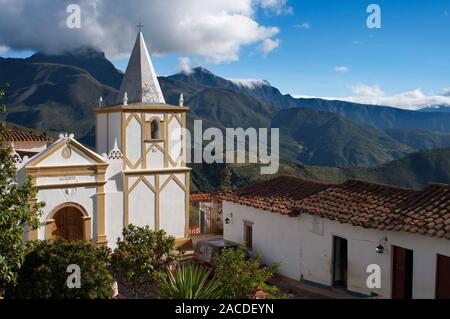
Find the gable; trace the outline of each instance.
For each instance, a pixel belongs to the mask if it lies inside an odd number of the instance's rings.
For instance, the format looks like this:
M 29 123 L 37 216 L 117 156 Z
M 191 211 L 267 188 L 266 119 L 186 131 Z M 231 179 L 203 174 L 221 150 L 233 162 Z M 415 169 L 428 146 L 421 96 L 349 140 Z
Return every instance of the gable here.
M 26 165 L 26 167 L 47 167 L 76 166 L 106 164 L 106 161 L 101 156 L 90 150 L 72 138 L 61 138 L 44 151 L 38 154 L 29 161 Z

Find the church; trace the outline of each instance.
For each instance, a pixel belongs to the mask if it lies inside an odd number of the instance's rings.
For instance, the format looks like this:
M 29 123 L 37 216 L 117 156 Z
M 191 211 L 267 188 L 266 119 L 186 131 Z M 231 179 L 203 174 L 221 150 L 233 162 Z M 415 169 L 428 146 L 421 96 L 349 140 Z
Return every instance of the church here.
M 142 33 L 139 31 L 115 106 L 105 107 L 101 98 L 96 113 L 96 153 L 77 141 L 73 135 L 63 134 L 52 144 L 31 158 L 17 158 L 16 164 L 19 171 L 19 182 L 24 181 L 27 175 L 31 176 L 33 184 L 38 191 L 37 201 L 45 202 L 40 229 L 26 231 L 26 240 L 50 240 L 59 237 L 69 240 L 85 240 L 114 248 L 126 225 L 147 226 L 155 230 L 164 230 L 170 235 L 176 237 L 178 246 L 184 244 L 189 236 L 189 199 L 190 169 L 186 167 L 185 152 L 186 142 L 183 136 L 183 130 L 186 126 L 186 112 L 189 108 L 183 106 L 182 96 L 178 106 L 166 104 Z

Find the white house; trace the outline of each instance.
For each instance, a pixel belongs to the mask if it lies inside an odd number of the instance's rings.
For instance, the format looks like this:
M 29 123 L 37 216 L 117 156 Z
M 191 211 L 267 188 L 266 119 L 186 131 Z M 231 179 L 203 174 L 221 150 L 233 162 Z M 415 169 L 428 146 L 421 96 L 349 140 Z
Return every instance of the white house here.
M 61 237 L 71 240 L 79 239 L 92 240 L 96 243 L 114 247 L 117 239 L 126 225 L 150 226 L 154 230 L 164 229 L 167 233 L 176 237 L 179 243 L 186 241 L 189 236 L 188 224 L 189 210 L 189 191 L 190 169 L 186 167 L 184 152 L 185 146 L 181 130 L 186 126 L 186 115 L 187 107 L 166 104 L 142 34 L 139 33 L 126 71 L 116 105 L 104 108 L 101 101 L 96 112 L 97 153 L 90 150 L 76 141 L 72 135 L 63 135 L 50 146 L 30 159 L 23 159 L 17 163 L 22 181 L 29 174 L 38 193 L 36 200 L 46 202 L 40 229 L 27 232 L 27 239 L 50 239 Z
M 244 243 L 250 250 L 262 252 L 264 262 L 268 264 L 281 262 L 280 274 L 293 279 L 325 287 L 341 287 L 352 293 L 383 298 L 450 298 L 450 185 L 431 185 L 426 189 L 419 191 L 353 180 L 337 185 L 306 181 L 291 177 L 281 177 L 220 195 L 223 201 L 224 239 Z M 379 288 L 373 275 L 367 284 L 370 275 L 380 269 Z

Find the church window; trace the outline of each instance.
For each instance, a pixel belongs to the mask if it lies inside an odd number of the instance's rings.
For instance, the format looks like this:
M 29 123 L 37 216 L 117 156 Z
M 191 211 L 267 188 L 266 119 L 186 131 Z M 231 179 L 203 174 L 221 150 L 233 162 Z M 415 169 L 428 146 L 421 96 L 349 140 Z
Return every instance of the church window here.
M 151 123 L 151 139 L 154 140 L 159 139 L 161 138 L 160 133 L 160 125 L 159 121 L 155 120 L 154 119 Z
M 146 140 L 149 141 L 159 141 L 163 139 L 163 122 L 158 119 L 153 119 L 146 123 Z

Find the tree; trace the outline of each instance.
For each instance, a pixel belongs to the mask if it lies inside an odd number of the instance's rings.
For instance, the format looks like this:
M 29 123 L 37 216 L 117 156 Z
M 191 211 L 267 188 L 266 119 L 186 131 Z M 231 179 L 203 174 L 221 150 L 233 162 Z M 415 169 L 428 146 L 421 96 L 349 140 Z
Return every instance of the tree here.
M 173 272 L 169 272 L 164 276 L 158 280 L 160 286 L 161 296 L 162 298 L 171 299 L 220 299 L 222 296 L 222 288 L 219 282 L 215 278 L 209 279 L 212 271 L 198 264 L 188 263 L 184 263 L 177 267 Z
M 112 257 L 112 268 L 114 273 L 119 279 L 124 278 L 132 285 L 132 289 L 135 297 L 138 297 L 138 286 L 142 284 L 157 280 L 161 276 L 168 271 L 173 264 L 179 259 L 179 255 L 175 250 L 175 238 L 171 236 L 167 236 L 166 232 L 162 230 L 158 231 L 152 231 L 149 226 L 143 227 L 139 227 L 130 225 L 123 230 L 123 241 L 119 238 L 117 242 L 117 247 L 114 251 Z
M 272 278 L 273 274 L 277 267 L 277 265 L 271 268 L 267 267 L 261 267 L 261 255 L 258 254 L 255 258 L 248 258 L 245 247 L 240 246 L 236 249 L 230 248 L 223 249 L 221 253 L 214 259 L 214 275 L 220 284 L 223 290 L 223 297 L 227 299 L 247 299 L 252 292 L 259 288 L 270 294 L 276 294 L 278 291 L 277 287 L 267 284 L 267 281 Z
M 12 148 L 6 147 L 4 137 L 5 124 L 1 121 L 0 126 L 0 296 L 9 285 L 14 285 L 17 281 L 17 274 L 24 260 L 25 254 L 25 245 L 23 238 L 26 225 L 30 231 L 39 228 L 39 219 L 43 205 L 42 203 L 36 202 L 31 205 L 33 199 L 37 197 L 37 192 L 33 187 L 30 177 L 23 185 L 16 184 L 17 176 L 17 170 L 12 158 Z M 5 89 L 0 89 L 0 107 L 3 113 L 6 111 L 6 106 L 1 104 L 1 100 L 5 97 Z
M 17 285 L 7 291 L 7 297 L 18 299 L 112 299 L 112 286 L 114 281 L 111 273 L 110 262 L 111 249 L 96 245 L 90 242 L 82 241 L 69 242 L 62 239 L 58 239 L 52 242 L 48 241 L 30 242 L 25 260 L 20 270 Z
M 231 172 L 230 168 L 226 165 L 224 165 L 222 173 L 221 184 L 221 189 L 224 190 L 228 190 L 232 187 L 231 176 L 232 175 Z

